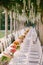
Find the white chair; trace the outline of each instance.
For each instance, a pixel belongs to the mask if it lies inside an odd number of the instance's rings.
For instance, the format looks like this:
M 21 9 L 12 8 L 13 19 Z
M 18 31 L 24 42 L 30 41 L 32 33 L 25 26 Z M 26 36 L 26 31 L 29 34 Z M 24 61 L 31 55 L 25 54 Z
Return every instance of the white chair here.
M 6 44 L 3 38 L 2 41 L 4 49 L 5 51 L 6 45 Z
M 0 42 L 0 53 L 4 52 L 3 51 L 3 46 L 1 40 Z
M 15 35 L 14 37 L 12 33 L 11 36 L 11 42 L 12 44 L 15 40 Z
M 18 32 L 16 30 L 15 36 L 15 40 L 18 39 Z
M 11 38 L 9 36 L 8 41 L 9 46 L 11 43 Z

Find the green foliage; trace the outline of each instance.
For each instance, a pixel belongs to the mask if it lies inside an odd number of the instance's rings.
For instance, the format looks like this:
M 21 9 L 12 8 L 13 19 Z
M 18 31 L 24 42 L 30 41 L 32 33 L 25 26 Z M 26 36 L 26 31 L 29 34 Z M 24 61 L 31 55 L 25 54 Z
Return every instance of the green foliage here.
M 2 56 L 1 60 L 2 62 L 8 59 L 6 58 L 8 57 L 3 56 Z
M 22 10 L 24 5 L 23 0 L 0 0 L 0 5 L 1 5 L 9 10 L 12 10 L 12 9 L 14 10 L 15 9 L 18 10 L 18 12 L 21 14 L 22 13 Z M 37 13 L 37 0 L 31 0 L 31 3 L 33 3 L 33 5 L 35 10 L 35 13 Z M 26 8 L 28 9 L 25 11 L 27 15 L 28 16 L 29 13 L 28 0 L 25 0 L 26 3 Z M 43 10 L 43 0 L 40 0 L 40 7 Z M 17 4 L 17 5 L 16 5 Z M 28 10 L 28 11 L 27 10 Z M 17 12 L 17 11 L 16 12 Z
M 1 0 L 0 2 L 0 6 L 1 5 L 5 8 L 9 10 L 15 10 L 16 13 L 18 11 L 21 15 L 24 5 L 23 0 Z M 28 0 L 24 0 L 26 1 L 26 6 L 28 10 L 28 2 L 27 4 Z M 25 12 L 27 13 L 28 16 L 29 11 Z
M 3 65 L 7 65 L 10 60 L 10 58 L 6 56 L 3 55 L 0 59 L 0 64 Z
M 15 0 L 15 2 L 21 5 L 23 5 L 23 0 Z
M 40 0 L 40 7 L 42 10 L 43 12 L 43 0 Z
M 23 0 L 19 1 L 21 0 L 1 0 L 0 2 L 0 6 L 1 5 L 9 10 L 13 8 L 14 9 L 13 7 L 16 7 L 16 3 L 17 4 L 22 7 L 23 5 Z
M 2 14 L 1 17 L 1 30 L 5 30 L 5 14 Z M 10 18 L 8 14 L 8 30 L 10 30 Z
M 37 0 L 31 0 L 31 3 L 33 3 L 33 5 L 36 15 L 37 13 L 37 6 L 38 8 L 37 4 Z
M 16 49 L 19 50 L 20 49 L 20 45 L 18 45 Z
M 15 8 L 16 12 L 19 11 L 17 12 L 21 14 L 22 13 L 23 5 L 23 0 L 16 0 L 16 4 Z
M 9 7 L 9 0 L 1 0 L 0 2 L 1 4 L 0 5 L 1 5 L 6 8 L 8 9 Z

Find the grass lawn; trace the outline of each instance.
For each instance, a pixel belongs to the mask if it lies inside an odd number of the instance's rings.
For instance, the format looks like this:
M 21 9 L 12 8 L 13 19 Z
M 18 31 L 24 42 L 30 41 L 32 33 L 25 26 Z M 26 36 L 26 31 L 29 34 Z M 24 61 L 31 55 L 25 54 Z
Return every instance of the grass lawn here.
M 5 31 L 4 30 L 0 30 L 0 38 L 3 38 L 5 35 Z M 10 31 L 8 31 L 8 34 L 10 34 Z

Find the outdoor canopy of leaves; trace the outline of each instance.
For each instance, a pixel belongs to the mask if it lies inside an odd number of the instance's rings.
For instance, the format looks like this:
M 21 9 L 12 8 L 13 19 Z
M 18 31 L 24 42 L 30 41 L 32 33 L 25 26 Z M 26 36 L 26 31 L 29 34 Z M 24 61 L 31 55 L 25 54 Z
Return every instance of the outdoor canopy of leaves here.
M 24 5 L 23 0 L 0 0 L 0 5 L 3 6 L 3 7 L 9 9 L 7 10 L 11 10 L 13 7 L 14 10 L 18 10 L 19 13 L 22 13 L 22 10 Z M 35 10 L 36 12 L 37 10 L 37 0 L 31 0 L 31 4 L 32 2 Z M 40 7 L 43 11 L 43 0 L 40 0 Z M 26 12 L 28 15 L 28 11 L 27 10 L 29 10 L 28 7 L 28 0 L 24 0 L 26 1 L 26 6 L 27 8 Z
M 43 0 L 41 0 L 40 3 L 40 7 L 43 11 Z
M 23 8 L 23 0 L 0 0 L 0 5 L 4 7 L 4 8 L 11 9 L 12 9 L 12 6 L 16 7 L 16 3 L 17 5 L 18 3 L 19 7 Z

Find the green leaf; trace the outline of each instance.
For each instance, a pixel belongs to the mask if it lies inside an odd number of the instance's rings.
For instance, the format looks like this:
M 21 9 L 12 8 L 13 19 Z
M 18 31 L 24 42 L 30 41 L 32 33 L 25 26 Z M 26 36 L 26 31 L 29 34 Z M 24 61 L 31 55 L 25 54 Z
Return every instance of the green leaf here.
M 20 49 L 20 45 L 18 45 L 16 49 L 18 49 L 16 50 Z
M 6 56 L 2 56 L 1 61 L 4 61 L 8 59 Z

